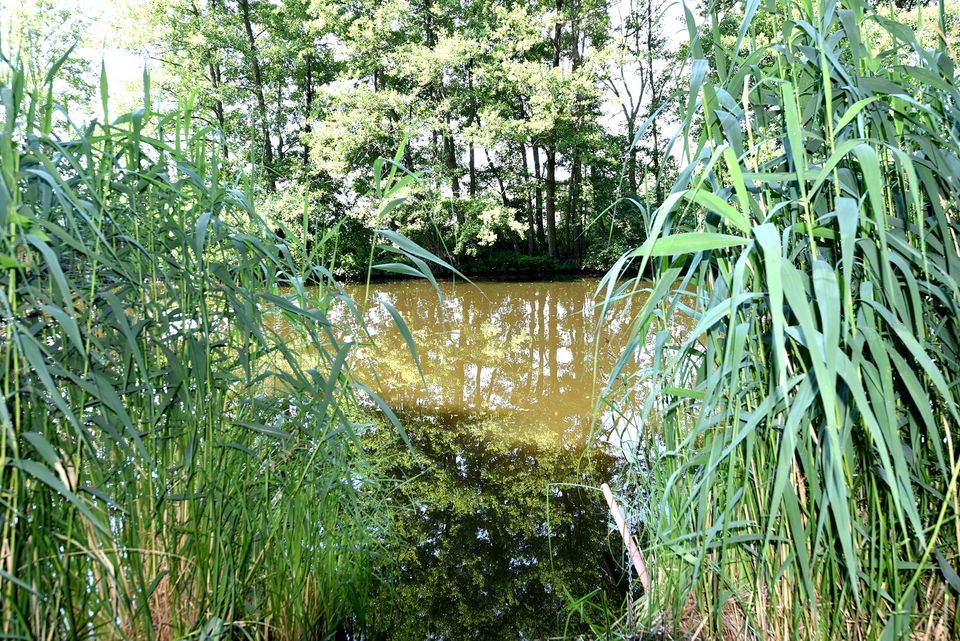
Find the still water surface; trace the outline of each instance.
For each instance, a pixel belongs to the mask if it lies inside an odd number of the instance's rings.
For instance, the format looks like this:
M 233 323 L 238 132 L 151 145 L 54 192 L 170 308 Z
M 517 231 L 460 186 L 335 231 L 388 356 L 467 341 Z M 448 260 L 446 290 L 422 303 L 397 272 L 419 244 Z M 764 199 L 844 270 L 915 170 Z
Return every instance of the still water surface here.
M 596 278 L 561 282 L 441 284 L 442 299 L 427 281 L 406 281 L 372 285 L 367 316 L 370 340 L 360 350 L 358 376 L 381 394 L 403 422 L 416 451 L 412 453 L 392 434 L 368 434 L 367 445 L 392 477 L 411 480 L 400 485 L 398 532 L 402 538 L 397 593 L 381 595 L 374 626 L 393 639 L 544 639 L 586 630 L 577 616 L 567 617 L 569 599 L 593 593 L 597 604 L 604 598 L 616 611 L 624 595 L 625 579 L 619 567 L 620 543 L 609 536 L 605 502 L 596 487 L 615 476 L 623 458 L 602 448 L 583 449 L 595 420 L 596 397 L 620 353 L 634 309 L 622 304 L 609 318 L 597 342 L 593 294 Z M 381 300 L 394 306 L 411 330 L 423 372 L 422 380 L 403 336 Z M 350 292 L 359 303 L 364 297 L 363 286 Z
M 372 285 L 368 324 L 377 344 L 361 349 L 361 360 L 375 366 L 380 380 L 369 380 L 395 410 L 411 415 L 464 414 L 474 416 L 501 413 L 523 418 L 525 431 L 547 432 L 557 436 L 580 433 L 592 417 L 597 395 L 623 347 L 623 336 L 632 317 L 633 305 L 620 305 L 608 317 L 598 346 L 595 342 L 596 318 L 593 295 L 599 280 L 593 279 L 553 282 L 481 282 L 476 285 L 441 283 L 442 301 L 432 286 L 424 281 L 407 281 Z M 375 304 L 384 300 L 395 307 L 411 330 L 426 381 L 425 387 L 401 334 L 386 308 Z M 362 287 L 352 292 L 361 301 L 365 291 Z

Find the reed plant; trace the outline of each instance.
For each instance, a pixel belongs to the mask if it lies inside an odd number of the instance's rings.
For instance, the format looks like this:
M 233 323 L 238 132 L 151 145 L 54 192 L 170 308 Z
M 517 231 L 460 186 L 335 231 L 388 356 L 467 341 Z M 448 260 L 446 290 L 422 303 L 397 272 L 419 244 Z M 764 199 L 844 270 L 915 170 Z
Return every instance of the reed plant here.
M 689 10 L 690 87 L 677 140 L 689 161 L 662 205 L 645 210 L 649 240 L 621 258 L 602 284 L 604 306 L 623 296 L 647 296 L 634 325 L 630 346 L 610 380 L 609 397 L 647 438 L 636 459 L 633 513 L 641 515 L 641 538 L 653 569 L 651 589 L 635 613 L 646 627 L 657 623 L 698 638 L 945 639 L 960 636 L 956 604 L 960 555 L 958 384 L 960 380 L 960 94 L 955 66 L 942 47 L 924 48 L 910 26 L 897 23 L 862 0 L 802 0 L 798 2 L 744 2 L 742 19 L 732 31 L 723 27 L 722 6 L 710 4 L 700 25 Z M 628 263 L 653 279 L 619 282 Z M 649 358 L 634 364 L 647 343 Z
M 25 90 L 24 71 L 17 59 L 3 59 L 0 74 L 3 120 L 0 135 L 0 506 L 0 637 L 28 639 L 323 638 L 346 626 L 362 630 L 364 602 L 377 574 L 390 525 L 384 495 L 358 444 L 361 391 L 350 374 L 352 344 L 341 340 L 325 313 L 335 303 L 357 310 L 331 277 L 323 238 L 308 249 L 293 247 L 257 215 L 254 184 L 223 169 L 219 133 L 201 123 L 191 96 L 164 114 L 150 107 L 149 77 L 145 77 L 144 108 L 111 120 L 106 79 L 101 79 L 102 119 L 78 125 L 53 101 L 56 66 L 39 95 Z

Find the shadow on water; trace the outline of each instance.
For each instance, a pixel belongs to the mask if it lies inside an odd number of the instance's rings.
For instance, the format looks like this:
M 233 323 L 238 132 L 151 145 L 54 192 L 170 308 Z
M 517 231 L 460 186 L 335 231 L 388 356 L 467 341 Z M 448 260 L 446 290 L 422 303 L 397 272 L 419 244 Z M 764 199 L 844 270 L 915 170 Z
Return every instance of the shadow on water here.
M 414 446 L 411 452 L 391 429 L 378 429 L 366 434 L 364 444 L 386 475 L 403 480 L 396 494 L 398 547 L 394 591 L 380 594 L 370 610 L 369 626 L 388 639 L 545 639 L 584 631 L 577 618 L 567 620 L 569 597 L 580 597 L 598 589 L 614 607 L 626 594 L 619 540 L 611 539 L 605 502 L 596 487 L 615 476 L 622 458 L 594 447 L 584 456 L 598 391 L 621 351 L 632 309 L 621 309 L 609 319 L 595 351 L 594 279 L 547 283 L 482 283 L 478 286 L 444 284 L 442 301 L 429 284 L 417 280 L 374 285 L 367 317 L 373 343 L 361 347 L 359 376 L 373 386 L 399 415 Z M 403 337 L 381 300 L 394 306 L 406 322 L 415 341 L 425 380 L 420 375 Z

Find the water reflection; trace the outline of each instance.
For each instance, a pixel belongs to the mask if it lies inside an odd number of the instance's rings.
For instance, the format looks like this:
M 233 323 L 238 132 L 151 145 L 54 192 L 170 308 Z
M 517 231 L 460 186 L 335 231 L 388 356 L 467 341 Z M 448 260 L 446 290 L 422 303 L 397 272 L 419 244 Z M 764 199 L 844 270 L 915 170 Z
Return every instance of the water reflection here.
M 596 279 L 569 282 L 443 284 L 442 302 L 428 282 L 408 281 L 374 286 L 366 317 L 372 342 L 358 334 L 354 339 L 363 344 L 353 372 L 376 390 L 400 416 L 415 448 L 412 453 L 390 429 L 366 434 L 365 445 L 387 475 L 406 480 L 397 495 L 398 575 L 394 591 L 380 593 L 371 612 L 368 635 L 388 639 L 543 639 L 585 631 L 581 622 L 566 619 L 567 600 L 598 590 L 616 607 L 622 598 L 624 577 L 619 567 L 620 543 L 609 535 L 606 505 L 594 487 L 616 476 L 622 457 L 594 448 L 585 458 L 583 447 L 591 427 L 597 394 L 622 350 L 634 309 L 624 304 L 610 315 L 598 342 L 593 301 Z M 424 376 L 422 380 L 402 334 L 382 301 L 392 304 L 406 322 L 415 341 Z M 350 293 L 360 302 L 365 291 L 360 287 Z
M 601 453 L 581 462 L 578 450 L 537 442 L 536 438 L 522 443 L 515 438 L 524 429 L 520 422 L 501 416 L 477 419 L 460 416 L 442 416 L 408 425 L 416 452 L 412 453 L 386 431 L 373 437 L 372 450 L 389 460 L 388 468 L 401 477 L 415 479 L 403 485 L 396 528 L 401 541 L 394 592 L 381 593 L 372 610 L 377 618 L 370 624 L 385 639 L 547 639 L 561 635 L 566 626 L 567 595 L 579 597 L 599 589 L 616 605 L 623 599 L 623 576 L 608 545 L 605 507 L 598 493 L 573 484 L 593 484 L 614 474 L 619 460 Z M 584 626 L 574 618 L 566 632 L 572 634 L 584 631 Z
M 368 314 L 368 329 L 376 344 L 362 347 L 359 361 L 368 365 L 366 376 L 393 408 L 408 415 L 486 415 L 492 413 L 524 414 L 526 429 L 571 435 L 579 433 L 592 415 L 597 393 L 624 346 L 620 339 L 633 311 L 625 304 L 609 316 L 595 356 L 596 315 L 593 309 L 594 278 L 567 282 L 516 283 L 444 284 L 442 304 L 430 284 L 418 280 L 380 285 L 371 294 L 372 302 Z M 402 337 L 389 313 L 378 301 L 391 303 L 407 323 L 416 343 L 426 382 L 425 387 Z

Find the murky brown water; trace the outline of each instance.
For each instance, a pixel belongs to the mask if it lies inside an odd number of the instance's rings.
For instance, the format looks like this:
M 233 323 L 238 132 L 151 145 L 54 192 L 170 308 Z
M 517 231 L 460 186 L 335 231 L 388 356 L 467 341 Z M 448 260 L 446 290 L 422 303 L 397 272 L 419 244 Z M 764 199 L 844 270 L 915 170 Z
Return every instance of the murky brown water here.
M 442 300 L 426 281 L 406 281 L 372 285 L 366 315 L 371 341 L 365 337 L 353 370 L 397 412 L 415 448 L 411 453 L 392 431 L 376 431 L 365 436 L 367 447 L 388 475 L 406 480 L 398 491 L 396 590 L 385 591 L 372 609 L 373 627 L 392 639 L 543 639 L 589 631 L 578 615 L 568 617 L 570 599 L 593 593 L 595 603 L 606 599 L 612 613 L 617 613 L 626 586 L 619 565 L 619 540 L 610 537 L 606 505 L 596 487 L 616 476 L 622 457 L 598 447 L 584 457 L 584 444 L 595 420 L 596 397 L 623 348 L 625 335 L 639 300 L 619 307 L 607 320 L 598 342 L 593 298 L 597 279 L 560 282 L 521 282 L 441 283 Z M 408 346 L 383 301 L 393 306 L 409 327 L 423 370 L 422 380 Z M 362 308 L 365 287 L 349 290 Z
M 519 282 L 441 283 L 442 302 L 429 282 L 409 281 L 372 285 L 368 314 L 368 329 L 376 344 L 361 348 L 361 361 L 370 366 L 365 373 L 369 383 L 399 412 L 409 415 L 510 415 L 522 419 L 526 430 L 577 438 L 592 418 L 598 394 L 623 348 L 623 337 L 638 301 L 617 306 L 604 324 L 599 343 L 595 342 L 597 318 L 593 299 L 597 278 L 555 282 Z M 411 331 L 424 374 L 425 386 L 403 337 L 381 300 L 394 306 Z M 364 287 L 351 290 L 359 304 L 363 297 Z

